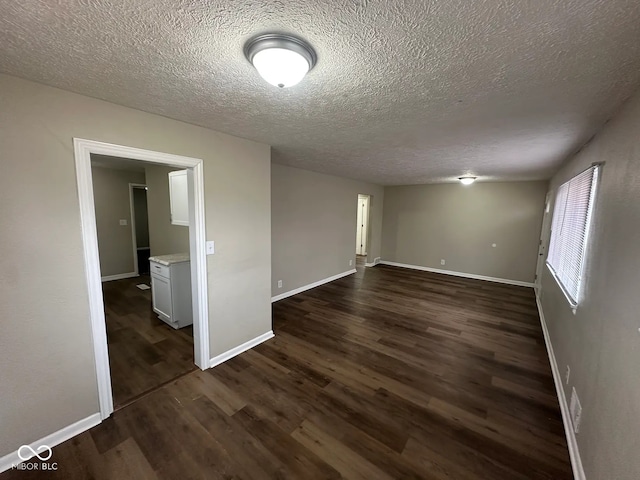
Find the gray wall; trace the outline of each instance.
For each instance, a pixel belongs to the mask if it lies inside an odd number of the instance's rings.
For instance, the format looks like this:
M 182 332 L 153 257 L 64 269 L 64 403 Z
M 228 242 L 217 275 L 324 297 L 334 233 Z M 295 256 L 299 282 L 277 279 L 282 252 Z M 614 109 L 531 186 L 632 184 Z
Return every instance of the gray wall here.
M 382 238 L 382 260 L 438 269 L 526 282 L 534 282 L 538 247 L 547 186 L 547 182 L 519 182 L 485 183 L 480 182 L 469 186 L 454 184 L 385 187 L 384 216 Z M 446 261 L 443 267 L 440 262 L 441 258 Z
M 357 214 L 357 201 L 359 193 L 371 195 L 370 231 L 368 254 L 368 262 L 380 256 L 383 199 L 384 191 L 382 187 L 347 179 L 280 165 L 272 164 L 272 185 L 272 294 L 275 296 L 355 268 L 355 247 Z M 283 280 L 283 287 L 278 290 L 277 281 Z M 353 260 L 354 264 L 350 267 L 349 260 Z
M 113 275 L 131 273 L 135 271 L 133 252 L 133 239 L 131 223 L 129 183 L 144 183 L 145 177 L 143 173 L 92 166 L 92 175 L 93 187 L 101 273 L 102 277 Z M 127 220 L 127 225 L 122 227 L 119 223 L 120 218 Z
M 171 225 L 168 172 L 181 169 L 163 166 L 151 165 L 145 167 L 147 186 L 147 197 L 149 221 L 149 238 L 151 255 L 161 255 L 185 252 L 189 252 L 189 226 Z
M 546 266 L 542 278 L 541 301 L 560 373 L 570 364 L 571 372 L 569 385 L 563 385 L 568 400 L 574 385 L 583 407 L 580 431 L 577 438 L 586 475 L 590 479 L 640 479 L 640 457 L 637 452 L 638 438 L 640 430 L 640 382 L 637 375 L 640 362 L 640 321 L 640 94 L 636 94 L 582 152 L 568 162 L 552 180 L 553 197 L 558 186 L 595 162 L 605 162 L 597 195 L 587 254 L 583 288 L 583 299 L 573 314 L 566 299 Z
M 204 159 L 205 214 L 207 237 L 216 241 L 216 254 L 207 257 L 210 316 L 210 344 L 213 357 L 271 330 L 271 270 L 270 147 L 155 115 L 0 74 L 0 156 L 2 164 L 0 187 L 0 307 L 2 330 L 0 337 L 0 381 L 2 392 L 0 407 L 0 457 L 14 451 L 22 444 L 32 442 L 99 411 L 91 332 L 72 138 L 76 137 Z

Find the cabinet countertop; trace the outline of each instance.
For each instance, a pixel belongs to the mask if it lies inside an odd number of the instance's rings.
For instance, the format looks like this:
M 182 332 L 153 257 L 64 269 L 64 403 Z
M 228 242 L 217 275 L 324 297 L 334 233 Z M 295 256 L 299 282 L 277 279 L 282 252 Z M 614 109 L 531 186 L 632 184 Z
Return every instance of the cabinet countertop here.
M 149 262 L 155 262 L 166 266 L 170 266 L 171 264 L 178 263 L 187 262 L 190 260 L 189 253 L 175 253 L 177 254 L 172 254 L 156 256 L 149 257 Z

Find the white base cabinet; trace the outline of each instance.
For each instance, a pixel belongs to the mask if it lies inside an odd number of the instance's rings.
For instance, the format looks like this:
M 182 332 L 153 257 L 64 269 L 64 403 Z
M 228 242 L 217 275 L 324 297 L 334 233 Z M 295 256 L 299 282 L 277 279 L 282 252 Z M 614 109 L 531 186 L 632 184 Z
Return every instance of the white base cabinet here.
M 179 261 L 175 261 L 176 255 L 150 257 L 151 282 L 153 311 L 158 314 L 159 318 L 175 329 L 193 324 L 191 290 L 191 279 L 190 264 L 188 257 L 185 261 L 183 257 L 178 257 Z

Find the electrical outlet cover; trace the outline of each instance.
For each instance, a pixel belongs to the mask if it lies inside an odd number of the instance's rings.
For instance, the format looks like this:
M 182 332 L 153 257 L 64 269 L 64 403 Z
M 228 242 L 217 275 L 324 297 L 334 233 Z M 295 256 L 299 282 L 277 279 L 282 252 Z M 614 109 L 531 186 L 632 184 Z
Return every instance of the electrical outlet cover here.
M 570 405 L 570 414 L 573 426 L 574 432 L 576 435 L 579 431 L 582 409 L 575 387 L 573 387 L 571 396 Z

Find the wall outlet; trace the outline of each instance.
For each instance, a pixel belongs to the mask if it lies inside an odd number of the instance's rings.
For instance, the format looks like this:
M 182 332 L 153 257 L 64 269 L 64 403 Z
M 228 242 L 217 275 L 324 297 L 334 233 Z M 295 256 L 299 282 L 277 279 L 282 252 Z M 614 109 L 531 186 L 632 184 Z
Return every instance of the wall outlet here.
M 282 280 L 278 280 L 277 284 L 278 288 L 282 288 Z
M 127 221 L 126 219 L 120 219 L 119 221 L 119 225 L 122 226 L 126 226 L 128 222 Z
M 567 386 L 569 384 L 570 374 L 570 367 L 571 366 L 567 365 L 565 375 L 565 382 Z
M 353 264 L 353 260 L 349 260 L 349 266 L 352 266 Z
M 215 243 L 212 239 L 211 241 L 206 241 L 206 253 L 207 255 L 211 255 L 215 253 Z
M 444 266 L 445 264 L 445 259 L 441 259 L 440 261 L 440 265 Z
M 575 387 L 572 389 L 572 393 L 570 403 L 570 412 L 571 420 L 573 425 L 574 433 L 578 434 L 580 425 L 582 409 Z

